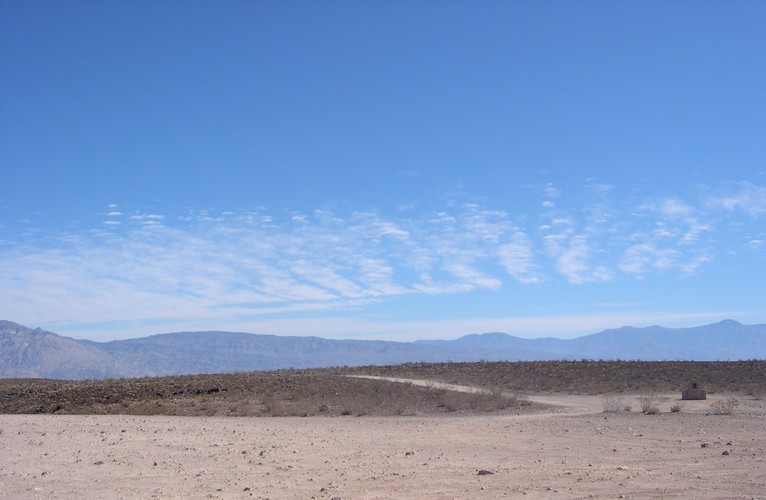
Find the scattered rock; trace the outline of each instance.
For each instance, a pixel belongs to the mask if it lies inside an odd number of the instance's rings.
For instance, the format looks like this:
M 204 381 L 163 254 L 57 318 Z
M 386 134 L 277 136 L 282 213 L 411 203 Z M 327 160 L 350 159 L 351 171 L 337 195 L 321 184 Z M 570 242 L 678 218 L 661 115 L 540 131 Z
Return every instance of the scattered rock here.
M 493 472 L 488 470 L 482 469 L 477 472 L 478 475 L 491 475 L 495 473 Z
M 415 453 L 411 451 L 407 451 L 405 454 L 405 456 L 410 456 L 414 454 Z
M 94 465 L 103 465 L 104 463 L 104 461 L 99 461 L 101 460 L 94 462 Z
M 726 456 L 730 455 L 730 452 L 728 450 L 724 450 L 722 453 L 722 455 Z
M 709 444 L 707 443 L 702 443 L 701 446 L 703 448 L 709 447 Z

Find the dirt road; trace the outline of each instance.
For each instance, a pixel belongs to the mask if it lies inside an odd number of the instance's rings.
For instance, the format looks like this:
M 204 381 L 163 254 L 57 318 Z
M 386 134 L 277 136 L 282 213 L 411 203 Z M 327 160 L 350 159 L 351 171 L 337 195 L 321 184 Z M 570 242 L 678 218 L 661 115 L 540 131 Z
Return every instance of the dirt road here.
M 599 396 L 574 396 L 559 394 L 561 395 L 524 395 L 530 401 L 551 407 L 549 414 L 569 413 L 578 414 L 596 413 L 603 411 L 603 399 Z M 445 383 L 427 380 L 363 375 L 348 375 L 352 377 L 386 381 L 396 383 L 405 383 L 437 389 L 468 393 L 486 393 L 488 389 L 463 385 Z

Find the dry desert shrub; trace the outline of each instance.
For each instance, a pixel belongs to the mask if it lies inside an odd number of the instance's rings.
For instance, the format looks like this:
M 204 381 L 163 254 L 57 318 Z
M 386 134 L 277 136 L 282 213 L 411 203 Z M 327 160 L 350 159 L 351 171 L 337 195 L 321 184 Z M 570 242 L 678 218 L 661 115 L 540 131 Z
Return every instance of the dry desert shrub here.
M 461 405 L 459 395 L 453 391 L 449 391 L 442 389 L 437 392 L 438 396 L 438 400 L 437 407 L 443 409 L 447 412 L 454 412 L 459 410 Z
M 164 415 L 163 407 L 159 403 L 155 402 L 151 402 L 147 401 L 140 404 L 136 406 L 132 407 L 130 413 L 136 415 L 143 415 L 147 416 L 152 415 Z
M 262 415 L 275 417 L 280 416 L 286 416 L 287 414 L 285 407 L 282 401 L 277 398 L 273 393 L 267 393 L 262 396 L 261 397 Z
M 621 411 L 625 407 L 622 396 L 618 395 L 604 395 L 602 399 L 602 405 L 604 413 L 616 413 Z
M 642 394 L 638 399 L 641 409 L 642 413 L 647 414 L 655 414 L 659 413 L 659 409 L 657 407 L 657 396 L 650 394 Z M 653 413 L 650 413 L 650 410 L 657 410 Z
M 726 399 L 717 401 L 711 404 L 712 409 L 714 414 L 721 415 L 730 415 L 739 404 L 739 401 L 735 397 L 731 397 Z
M 408 395 L 395 403 L 396 408 L 395 410 L 396 414 L 406 416 L 411 416 L 416 415 L 420 413 L 421 399 L 416 396 L 412 395 Z
M 670 410 L 673 413 L 681 413 L 685 405 L 683 402 L 678 402 L 671 405 Z
M 746 392 L 749 395 L 755 400 L 760 400 L 763 398 L 763 394 L 766 393 L 766 389 L 755 384 L 751 385 Z
M 503 410 L 512 407 L 519 406 L 525 400 L 524 396 L 518 393 L 509 393 L 497 387 L 494 387 L 486 392 L 478 394 L 476 399 L 478 408 L 486 411 Z

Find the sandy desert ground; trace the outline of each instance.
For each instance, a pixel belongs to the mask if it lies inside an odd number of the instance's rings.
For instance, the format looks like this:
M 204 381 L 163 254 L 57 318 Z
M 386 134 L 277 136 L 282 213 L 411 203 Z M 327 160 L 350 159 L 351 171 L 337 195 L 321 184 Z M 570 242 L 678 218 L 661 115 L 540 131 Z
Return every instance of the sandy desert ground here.
M 766 402 L 738 395 L 740 403 L 732 415 L 710 415 L 711 403 L 728 395 L 716 395 L 705 401 L 687 402 L 680 413 L 670 413 L 670 406 L 677 402 L 678 394 L 666 395 L 659 404 L 661 415 L 641 415 L 636 398 L 625 398 L 633 412 L 603 413 L 603 398 L 591 396 L 540 396 L 533 399 L 555 405 L 541 414 L 460 416 L 259 418 L 21 415 L 0 415 L 0 498 L 316 498 L 320 499 L 424 498 L 488 498 L 511 497 L 552 498 L 766 498 Z

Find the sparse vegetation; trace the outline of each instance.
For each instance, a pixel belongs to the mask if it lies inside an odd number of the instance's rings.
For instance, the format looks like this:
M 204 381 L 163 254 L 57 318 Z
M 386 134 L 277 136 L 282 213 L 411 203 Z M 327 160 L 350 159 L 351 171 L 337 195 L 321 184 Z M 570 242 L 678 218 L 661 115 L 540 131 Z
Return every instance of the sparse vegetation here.
M 659 410 L 657 406 L 657 396 L 650 394 L 642 394 L 638 399 L 641 409 L 642 413 L 647 414 L 658 414 Z
M 670 410 L 673 413 L 681 413 L 685 405 L 683 402 L 678 402 L 671 405 Z
M 605 412 L 631 411 L 631 407 L 623 402 L 623 394 L 642 393 L 641 412 L 646 413 L 659 404 L 658 392 L 679 390 L 690 380 L 700 380 L 710 392 L 725 391 L 754 395 L 766 392 L 766 361 L 725 362 L 632 362 L 537 362 L 421 363 L 403 365 L 239 373 L 223 375 L 202 375 L 128 379 L 69 381 L 29 379 L 7 379 L 0 381 L 0 413 L 115 414 L 164 415 L 273 416 L 408 415 L 442 413 L 516 411 L 522 407 L 531 407 L 525 393 L 558 392 L 578 394 L 604 394 L 603 407 Z M 347 377 L 352 373 L 427 380 L 484 388 L 484 394 L 464 393 L 416 385 Z M 713 408 L 716 413 L 731 413 L 737 403 L 727 402 Z
M 498 389 L 482 394 L 467 394 L 407 384 L 347 377 L 327 370 L 288 370 L 284 371 L 243 373 L 225 375 L 203 375 L 93 381 L 65 381 L 22 379 L 7 379 L 0 387 L 0 413 L 113 414 L 213 416 L 273 416 L 412 415 L 428 413 L 499 411 L 528 404 L 525 398 Z
M 497 411 L 506 409 L 512 407 L 517 407 L 528 403 L 527 396 L 518 392 L 513 393 L 505 392 L 502 388 L 494 387 L 483 393 L 475 394 L 472 400 L 472 407 L 479 410 L 486 411 Z
M 603 396 L 602 401 L 603 411 L 606 413 L 616 413 L 620 411 L 625 407 L 622 396 L 609 394 Z
M 412 363 L 390 366 L 372 366 L 335 369 L 339 372 L 432 380 L 440 382 L 468 385 L 488 388 L 501 387 L 508 391 L 516 390 L 529 393 L 550 392 L 560 392 L 574 394 L 597 395 L 613 393 L 655 393 L 679 391 L 693 380 L 698 381 L 711 394 L 717 392 L 740 392 L 753 395 L 766 393 L 766 361 L 706 362 L 679 361 L 657 362 L 634 361 L 582 361 L 467 362 L 463 363 Z
M 730 415 L 736 408 L 740 404 L 736 397 L 730 397 L 730 398 L 719 400 L 711 404 L 712 409 L 714 414 L 723 415 Z

